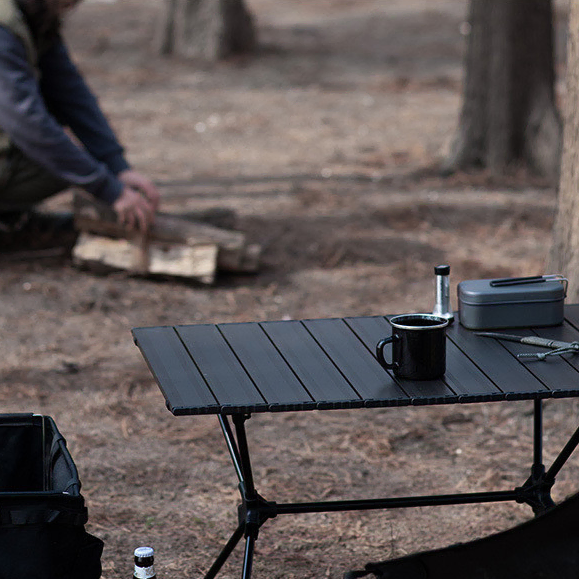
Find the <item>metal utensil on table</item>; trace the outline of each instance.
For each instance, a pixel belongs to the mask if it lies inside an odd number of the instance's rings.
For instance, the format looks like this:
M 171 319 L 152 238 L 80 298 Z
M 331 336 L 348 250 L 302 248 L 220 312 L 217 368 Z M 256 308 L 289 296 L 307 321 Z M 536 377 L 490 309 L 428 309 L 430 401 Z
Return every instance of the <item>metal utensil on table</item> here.
M 538 360 L 545 360 L 548 356 L 561 355 L 569 353 L 579 353 L 579 341 L 568 342 L 553 340 L 536 336 L 522 336 L 498 333 L 490 332 L 476 332 L 477 336 L 487 337 L 507 341 L 548 348 L 552 350 L 548 352 L 528 353 L 524 353 L 516 354 L 517 358 L 535 358 Z

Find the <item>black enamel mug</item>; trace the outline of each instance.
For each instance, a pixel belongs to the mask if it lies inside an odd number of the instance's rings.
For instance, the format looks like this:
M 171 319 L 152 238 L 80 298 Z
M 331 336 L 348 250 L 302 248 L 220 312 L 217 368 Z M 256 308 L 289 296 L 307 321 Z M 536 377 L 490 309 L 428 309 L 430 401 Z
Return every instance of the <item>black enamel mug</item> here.
M 392 335 L 379 341 L 376 347 L 376 356 L 378 361 L 385 369 L 392 370 L 397 377 L 414 380 L 434 380 L 444 375 L 446 368 L 446 329 L 449 320 L 430 314 L 405 314 L 393 317 L 389 320 L 392 327 Z M 384 354 L 384 347 L 392 342 L 392 362 L 386 361 Z

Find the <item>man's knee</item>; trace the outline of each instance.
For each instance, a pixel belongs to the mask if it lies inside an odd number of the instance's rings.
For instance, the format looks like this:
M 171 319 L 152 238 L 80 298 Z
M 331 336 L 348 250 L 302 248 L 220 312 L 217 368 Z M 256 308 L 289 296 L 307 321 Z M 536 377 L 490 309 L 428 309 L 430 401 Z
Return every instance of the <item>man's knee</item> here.
M 44 168 L 15 150 L 0 162 L 0 211 L 27 209 L 64 190 L 69 186 L 67 182 L 53 175 Z

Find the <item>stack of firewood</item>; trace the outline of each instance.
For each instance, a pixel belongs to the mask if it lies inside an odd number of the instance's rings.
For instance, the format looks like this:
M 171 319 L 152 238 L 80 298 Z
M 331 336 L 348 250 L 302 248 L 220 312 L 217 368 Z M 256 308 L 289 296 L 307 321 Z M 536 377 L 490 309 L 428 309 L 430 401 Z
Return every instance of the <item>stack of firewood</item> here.
M 73 262 L 79 266 L 93 268 L 108 268 L 127 271 L 139 275 L 175 276 L 192 279 L 208 285 L 214 282 L 218 271 L 244 273 L 253 273 L 258 270 L 262 247 L 256 244 L 248 244 L 243 232 L 218 227 L 182 216 L 161 213 L 157 215 L 154 225 L 147 234 L 132 232 L 119 224 L 113 211 L 109 208 L 79 195 L 75 199 L 74 207 L 75 225 L 80 234 L 73 250 Z

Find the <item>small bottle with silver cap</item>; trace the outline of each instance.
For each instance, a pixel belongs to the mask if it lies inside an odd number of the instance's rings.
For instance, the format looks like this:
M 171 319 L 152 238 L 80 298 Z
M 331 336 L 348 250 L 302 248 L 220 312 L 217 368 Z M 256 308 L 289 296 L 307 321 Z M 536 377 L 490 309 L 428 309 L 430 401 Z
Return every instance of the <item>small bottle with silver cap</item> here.
M 434 267 L 435 279 L 435 304 L 432 314 L 445 319 L 447 319 L 451 324 L 454 320 L 454 315 L 450 305 L 450 285 L 449 283 L 450 265 L 439 265 Z
M 133 579 L 156 579 L 156 574 L 154 568 L 154 550 L 150 547 L 140 547 L 134 550 L 134 572 Z

